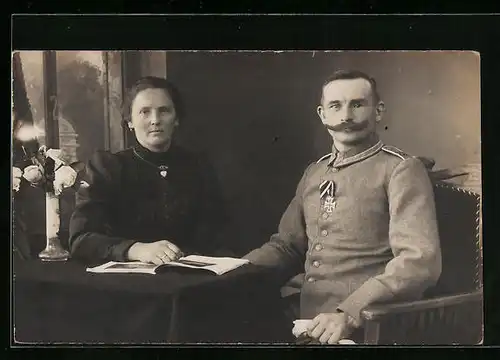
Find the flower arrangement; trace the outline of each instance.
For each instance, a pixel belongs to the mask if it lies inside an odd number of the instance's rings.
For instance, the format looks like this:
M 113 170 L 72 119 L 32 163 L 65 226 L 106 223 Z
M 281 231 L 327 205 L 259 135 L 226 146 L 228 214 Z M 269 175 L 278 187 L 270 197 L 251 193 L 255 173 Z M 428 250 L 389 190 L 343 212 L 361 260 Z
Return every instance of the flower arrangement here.
M 53 193 L 57 196 L 61 195 L 64 189 L 74 187 L 78 173 L 82 167 L 82 163 L 77 161 L 70 164 L 65 160 L 66 156 L 61 149 L 49 149 L 44 145 L 34 152 L 28 152 L 24 146 L 22 147 L 25 157 L 31 161 L 32 165 L 28 165 L 22 170 L 16 167 L 13 168 L 13 188 L 15 192 L 19 191 L 22 179 L 28 181 L 32 186 L 44 188 L 44 192 Z M 36 127 L 28 125 L 23 125 L 16 133 L 16 138 L 22 142 L 26 142 L 35 140 L 40 132 Z
M 23 144 L 24 157 L 31 164 L 26 166 L 23 170 L 17 167 L 13 167 L 12 175 L 13 177 L 13 188 L 14 192 L 20 191 L 22 182 L 27 181 L 31 186 L 43 189 L 46 199 L 46 230 L 47 244 L 45 249 L 38 256 L 43 260 L 67 260 L 70 254 L 61 247 L 58 236 L 60 227 L 59 197 L 65 189 L 74 188 L 78 185 L 77 180 L 79 172 L 83 169 L 83 164 L 80 162 L 69 163 L 65 160 L 66 156 L 61 149 L 51 149 L 44 145 L 35 151 L 27 151 Z M 25 125 L 18 129 L 15 135 L 17 140 L 24 144 L 34 140 L 38 137 L 38 130 L 33 126 L 29 125 Z
M 77 176 L 77 172 L 74 167 L 75 164 L 67 165 L 62 159 L 62 150 L 56 149 L 48 149 L 43 145 L 37 152 L 30 157 L 33 164 L 25 167 L 23 171 L 15 166 L 13 169 L 13 188 L 15 192 L 19 191 L 22 179 L 27 180 L 33 187 L 41 187 L 47 192 L 53 192 L 57 196 L 61 195 L 64 189 L 72 187 L 75 183 Z

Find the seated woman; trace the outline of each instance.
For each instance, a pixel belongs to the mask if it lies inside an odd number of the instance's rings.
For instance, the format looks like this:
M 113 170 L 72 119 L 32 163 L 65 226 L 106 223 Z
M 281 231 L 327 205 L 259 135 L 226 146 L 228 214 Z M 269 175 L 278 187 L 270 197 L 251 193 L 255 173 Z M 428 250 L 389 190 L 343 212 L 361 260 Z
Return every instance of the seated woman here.
M 183 109 L 180 96 L 175 87 L 166 79 L 154 77 L 146 77 L 137 81 L 131 89 L 125 104 L 125 124 L 134 132 L 137 144 L 131 148 L 115 153 L 99 151 L 89 160 L 77 194 L 77 204 L 70 221 L 70 236 L 69 243 L 72 256 L 90 263 L 100 263 L 108 261 L 143 261 L 160 265 L 176 259 L 185 254 L 199 253 L 205 255 L 217 255 L 218 244 L 216 240 L 225 221 L 225 214 L 216 178 L 208 164 L 172 143 L 173 135 L 183 118 Z

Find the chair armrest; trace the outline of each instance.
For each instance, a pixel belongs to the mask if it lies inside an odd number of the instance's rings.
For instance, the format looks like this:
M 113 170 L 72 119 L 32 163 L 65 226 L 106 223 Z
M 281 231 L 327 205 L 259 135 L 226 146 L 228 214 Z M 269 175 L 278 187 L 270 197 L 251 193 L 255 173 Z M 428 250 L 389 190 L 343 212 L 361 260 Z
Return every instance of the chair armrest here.
M 364 309 L 361 313 L 362 319 L 366 321 L 376 321 L 386 316 L 391 315 L 412 312 L 417 312 L 432 309 L 444 308 L 447 307 L 461 304 L 481 301 L 483 296 L 482 289 L 473 292 L 448 296 L 438 297 L 430 299 L 407 302 L 403 302 L 386 304 L 374 305 Z

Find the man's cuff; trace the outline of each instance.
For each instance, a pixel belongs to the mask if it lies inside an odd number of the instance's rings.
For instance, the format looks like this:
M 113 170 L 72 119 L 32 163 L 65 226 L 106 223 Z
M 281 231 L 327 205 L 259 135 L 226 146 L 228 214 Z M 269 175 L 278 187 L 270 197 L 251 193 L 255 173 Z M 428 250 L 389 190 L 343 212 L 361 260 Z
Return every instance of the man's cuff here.
M 361 327 L 362 325 L 363 324 L 359 321 L 357 321 L 354 317 L 338 308 L 336 310 L 338 313 L 342 313 L 346 315 L 347 317 L 347 322 L 348 328 L 352 331 Z
M 249 260 L 251 264 L 255 262 L 255 258 L 254 251 L 253 251 L 249 253 L 248 253 L 240 258 L 244 259 Z
M 251 263 L 257 265 L 264 265 L 267 263 L 272 261 L 272 254 L 267 253 L 260 248 L 258 248 L 248 253 L 241 258 L 247 260 Z
M 346 299 L 342 303 L 337 306 L 337 309 L 351 316 L 358 324 L 362 324 L 361 313 L 360 315 L 362 309 L 375 302 L 388 300 L 392 298 L 393 294 L 388 288 L 375 278 L 371 278 L 355 291 Z

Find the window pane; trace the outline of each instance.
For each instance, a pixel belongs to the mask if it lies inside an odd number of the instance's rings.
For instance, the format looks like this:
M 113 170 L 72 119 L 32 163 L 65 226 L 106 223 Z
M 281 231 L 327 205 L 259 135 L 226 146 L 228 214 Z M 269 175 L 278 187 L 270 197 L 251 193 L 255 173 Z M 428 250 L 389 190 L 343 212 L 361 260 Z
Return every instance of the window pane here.
M 36 257 L 39 252 L 45 247 L 45 197 L 42 189 L 26 186 L 16 196 L 16 209 L 22 218 L 26 228 L 25 230 L 31 250 L 31 255 Z M 34 125 L 41 131 L 37 132 L 39 145 L 45 145 L 45 140 L 44 132 L 45 124 L 44 111 L 45 107 L 43 91 L 43 51 L 19 51 L 26 92 L 30 105 Z
M 45 138 L 43 134 L 43 129 L 45 128 L 44 109 L 43 84 L 43 51 L 19 51 L 20 55 L 26 90 L 30 104 L 34 123 L 36 127 L 40 129 L 39 136 L 39 141 L 40 145 L 45 145 Z
M 68 160 L 73 161 L 77 160 L 86 161 L 96 150 L 105 148 L 105 116 L 104 101 L 105 97 L 104 84 L 104 72 L 103 51 L 57 51 L 57 90 L 59 133 L 60 146 L 69 156 Z

